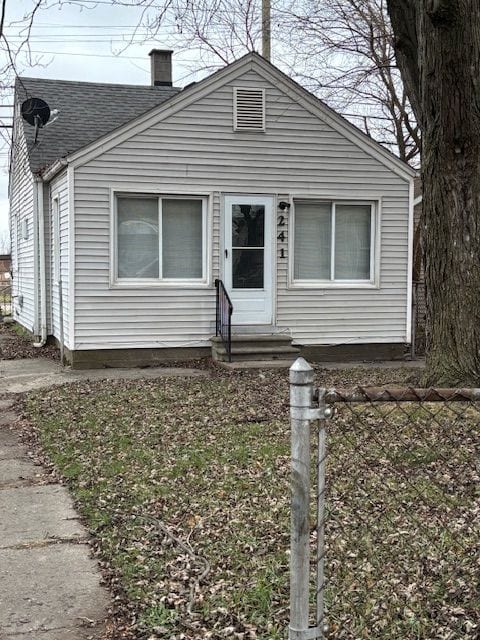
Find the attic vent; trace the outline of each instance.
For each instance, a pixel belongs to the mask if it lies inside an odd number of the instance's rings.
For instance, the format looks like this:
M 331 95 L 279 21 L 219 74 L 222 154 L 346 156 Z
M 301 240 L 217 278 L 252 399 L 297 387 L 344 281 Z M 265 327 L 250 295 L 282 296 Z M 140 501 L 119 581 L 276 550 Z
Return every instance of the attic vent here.
M 265 131 L 265 93 L 264 89 L 256 89 L 234 88 L 234 130 L 251 131 Z

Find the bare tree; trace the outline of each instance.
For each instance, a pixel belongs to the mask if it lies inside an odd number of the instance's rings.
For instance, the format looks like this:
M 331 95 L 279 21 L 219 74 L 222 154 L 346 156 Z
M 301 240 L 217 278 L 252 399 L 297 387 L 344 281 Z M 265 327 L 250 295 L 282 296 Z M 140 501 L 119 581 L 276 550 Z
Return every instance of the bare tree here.
M 1 0 L 0 19 L 0 152 L 5 154 L 5 150 L 10 148 L 10 156 L 15 143 L 11 134 L 13 127 L 13 87 L 15 80 L 26 67 L 42 66 L 42 56 L 33 55 L 30 46 L 30 38 L 36 16 L 42 8 L 48 8 L 49 4 L 58 4 L 59 0 L 32 0 L 29 9 L 18 19 L 12 20 L 10 17 L 9 8 L 14 5 L 14 0 Z
M 40 62 L 38 58 L 33 58 L 30 46 L 30 37 L 36 15 L 42 6 L 46 6 L 49 0 L 34 0 L 31 9 L 24 14 L 20 19 L 13 21 L 9 20 L 8 4 L 7 0 L 1 0 L 0 19 L 0 52 L 4 55 L 1 55 L 0 72 L 0 89 L 2 96 L 6 93 L 10 93 L 14 79 L 18 74 L 19 67 L 28 66 L 36 66 Z M 14 29 L 16 35 L 20 38 L 15 40 L 15 44 L 12 44 L 7 28 Z M 7 123 L 2 122 L 4 129 Z
M 388 6 L 396 38 L 395 42 L 397 57 L 417 119 L 421 123 L 423 144 L 422 154 L 423 208 L 422 230 L 424 239 L 427 318 L 427 382 L 454 385 L 469 383 L 478 387 L 480 380 L 480 134 L 480 3 L 476 0 L 388 0 Z
M 420 144 L 419 132 L 395 62 L 392 32 L 384 0 L 297 0 L 278 0 L 272 4 L 272 48 L 275 63 L 292 77 L 362 128 L 368 134 L 391 148 L 405 161 L 415 163 L 418 157 Z M 195 51 L 198 61 L 192 70 L 209 69 L 231 62 L 248 51 L 260 51 L 262 21 L 260 0 L 201 0 L 186 3 L 181 0 L 131 0 L 144 10 L 139 26 L 146 31 L 148 38 L 161 36 L 163 26 L 177 33 L 175 45 L 177 50 Z M 114 4 L 125 5 L 126 0 L 111 0 Z M 132 33 L 132 40 L 137 38 L 137 33 Z
M 324 0 L 320 3 L 314 0 L 292 3 L 290 10 L 293 30 L 289 37 L 296 45 L 295 65 L 298 79 L 340 112 L 344 112 L 368 133 L 381 142 L 394 148 L 400 158 L 413 164 L 420 150 L 420 134 L 395 61 L 393 35 L 384 0 Z

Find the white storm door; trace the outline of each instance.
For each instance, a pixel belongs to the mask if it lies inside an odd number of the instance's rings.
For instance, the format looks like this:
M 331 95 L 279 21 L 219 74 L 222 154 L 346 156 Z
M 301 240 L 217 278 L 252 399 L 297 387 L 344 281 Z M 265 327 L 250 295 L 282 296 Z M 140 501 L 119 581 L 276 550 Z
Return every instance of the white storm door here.
M 272 324 L 273 279 L 272 256 L 272 226 L 273 198 L 261 196 L 225 196 L 225 222 L 224 265 L 225 285 L 232 301 L 233 309 L 232 324 Z

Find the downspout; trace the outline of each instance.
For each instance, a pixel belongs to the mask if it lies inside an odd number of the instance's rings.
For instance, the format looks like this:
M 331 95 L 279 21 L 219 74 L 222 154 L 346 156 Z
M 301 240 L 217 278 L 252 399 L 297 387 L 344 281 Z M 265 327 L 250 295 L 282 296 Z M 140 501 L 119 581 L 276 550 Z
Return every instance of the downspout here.
M 40 298 L 40 341 L 33 343 L 33 346 L 39 348 L 45 346 L 47 339 L 47 311 L 46 288 L 46 275 L 45 252 L 45 220 L 44 211 L 43 188 L 43 182 L 41 178 L 36 178 L 36 199 L 37 205 L 38 227 L 39 259 Z

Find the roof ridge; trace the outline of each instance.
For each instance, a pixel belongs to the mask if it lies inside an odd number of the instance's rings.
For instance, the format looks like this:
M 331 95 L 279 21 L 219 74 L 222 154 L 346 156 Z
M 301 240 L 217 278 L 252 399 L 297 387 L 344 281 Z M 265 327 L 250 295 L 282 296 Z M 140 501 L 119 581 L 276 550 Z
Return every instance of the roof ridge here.
M 18 76 L 16 82 L 20 83 L 23 81 L 34 81 L 52 83 L 62 83 L 74 85 L 92 85 L 102 87 L 113 87 L 139 89 L 151 89 L 156 91 L 161 90 L 170 90 L 181 91 L 181 87 L 169 86 L 157 86 L 138 84 L 112 83 L 108 82 L 98 82 L 75 80 L 70 80 L 46 78 L 39 78 L 27 76 Z

